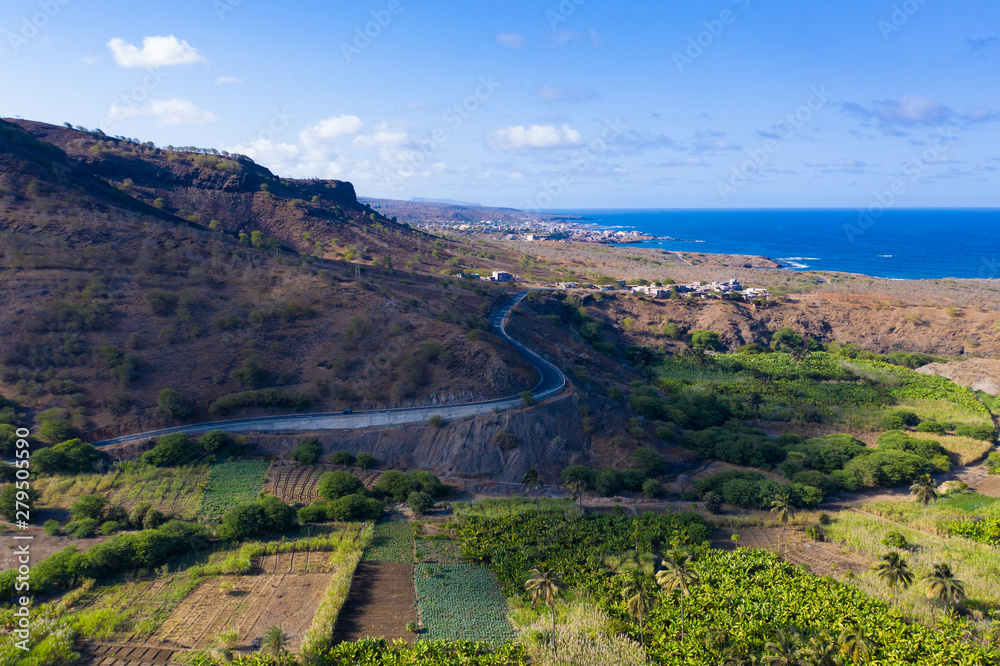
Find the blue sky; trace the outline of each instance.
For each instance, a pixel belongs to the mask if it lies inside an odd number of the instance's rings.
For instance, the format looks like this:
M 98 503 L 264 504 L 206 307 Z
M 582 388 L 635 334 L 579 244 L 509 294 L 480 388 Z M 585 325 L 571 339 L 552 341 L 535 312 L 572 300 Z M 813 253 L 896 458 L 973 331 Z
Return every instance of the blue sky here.
M 258 0 L 176 0 L 165 2 L 50 0 L 6 0 L 0 10 L 0 114 L 94 128 L 163 145 L 193 145 L 243 152 L 281 175 L 351 180 L 362 196 L 444 198 L 521 208 L 642 207 L 867 207 L 881 200 L 900 206 L 996 206 L 1000 168 L 1000 6 L 993 0 L 845 0 L 836 4 L 729 0 L 610 3 L 602 0 L 515 0 L 468 3 L 401 0 L 265 3 Z

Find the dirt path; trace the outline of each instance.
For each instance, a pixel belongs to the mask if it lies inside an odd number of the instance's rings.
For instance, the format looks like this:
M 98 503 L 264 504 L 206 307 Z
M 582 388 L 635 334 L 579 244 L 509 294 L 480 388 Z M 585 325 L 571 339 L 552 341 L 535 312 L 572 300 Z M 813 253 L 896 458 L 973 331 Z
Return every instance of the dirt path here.
M 335 641 L 354 641 L 367 637 L 379 637 L 388 640 L 403 639 L 412 644 L 418 636 L 406 630 L 406 623 L 417 620 L 416 603 L 413 581 L 413 563 L 360 562 L 357 567 L 348 597 L 339 615 L 334 634 Z

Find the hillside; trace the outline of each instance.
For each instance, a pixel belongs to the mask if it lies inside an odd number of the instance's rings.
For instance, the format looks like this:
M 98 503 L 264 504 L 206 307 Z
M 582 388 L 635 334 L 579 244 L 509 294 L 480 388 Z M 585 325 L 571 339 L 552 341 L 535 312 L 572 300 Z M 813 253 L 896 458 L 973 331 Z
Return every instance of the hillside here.
M 3 354 L 0 391 L 52 424 L 48 432 L 75 432 L 93 439 L 177 422 L 290 409 L 366 408 L 511 395 L 533 384 L 533 372 L 512 349 L 486 332 L 485 314 L 507 295 L 502 287 L 397 271 L 395 260 L 419 245 L 439 255 L 419 264 L 422 271 L 432 272 L 447 259 L 446 244 L 368 212 L 356 202 L 350 183 L 277 183 L 267 170 L 242 161 L 237 172 L 197 163 L 195 154 L 166 151 L 37 123 L 0 121 L 0 290 L 9 314 L 0 325 Z M 322 253 L 330 259 L 305 256 L 279 247 L 304 249 L 300 223 L 321 238 L 385 248 L 386 261 L 335 259 L 341 244 Z M 239 399 L 244 408 L 208 406 L 224 396 L 262 389 Z M 164 388 L 177 390 L 180 400 L 163 414 L 157 399 Z M 287 194 L 306 196 L 315 191 L 321 203 L 296 206 Z M 270 181 L 280 193 L 269 196 L 258 187 Z

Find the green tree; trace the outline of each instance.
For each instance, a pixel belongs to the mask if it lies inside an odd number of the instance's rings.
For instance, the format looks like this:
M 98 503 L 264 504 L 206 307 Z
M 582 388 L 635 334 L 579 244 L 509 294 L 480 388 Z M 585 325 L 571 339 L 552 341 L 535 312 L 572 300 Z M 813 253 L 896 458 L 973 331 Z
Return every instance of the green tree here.
M 74 520 L 80 520 L 89 518 L 99 520 L 104 518 L 107 503 L 107 498 L 101 494 L 94 493 L 81 496 L 71 504 L 71 513 Z
M 288 646 L 290 642 L 290 638 L 286 632 L 279 626 L 271 626 L 266 630 L 261 646 L 261 652 L 274 658 L 277 662 L 278 666 L 282 666 L 285 656 L 288 652 Z
M 173 420 L 182 420 L 188 417 L 192 413 L 192 409 L 175 389 L 165 388 L 159 393 L 158 400 L 158 406 L 161 413 L 164 417 Z
M 319 460 L 321 456 L 321 447 L 317 439 L 313 438 L 306 438 L 299 440 L 298 447 L 291 452 L 290 457 L 299 463 L 305 465 L 315 465 Z
M 435 503 L 434 500 L 428 493 L 420 491 L 416 491 L 409 494 L 407 499 L 407 503 L 410 507 L 417 515 L 421 515 L 432 509 Z
M 876 565 L 874 569 L 878 577 L 886 583 L 892 591 L 895 599 L 898 599 L 898 587 L 902 586 L 904 589 L 908 587 L 912 584 L 914 577 L 908 566 L 907 560 L 898 553 L 893 551 L 885 554 L 880 558 L 880 562 Z
M 540 602 L 549 607 L 552 615 L 552 637 L 551 641 L 554 655 L 558 656 L 558 650 L 556 638 L 556 603 L 562 596 L 565 588 L 562 578 L 562 574 L 546 569 L 535 568 L 530 571 L 528 579 L 525 583 L 525 590 L 530 593 L 533 608 L 537 606 Z
M 924 509 L 924 517 L 926 518 L 928 504 L 936 500 L 937 498 L 936 486 L 932 478 L 928 473 L 916 478 L 910 487 L 911 495 L 914 499 L 922 504 Z
M 765 403 L 763 396 L 758 392 L 755 391 L 750 393 L 747 399 L 747 405 L 754 414 L 759 423 L 761 416 L 761 408 Z
M 953 606 L 960 606 L 965 600 L 966 596 L 964 584 L 955 577 L 949 565 L 945 563 L 934 564 L 931 573 L 923 579 L 927 589 L 926 593 L 927 599 L 935 599 L 945 604 Z
M 349 465 L 353 464 L 355 460 L 354 456 L 347 451 L 336 451 L 331 457 L 330 462 L 335 465 L 340 465 L 346 468 Z
M 873 657 L 876 646 L 872 640 L 868 638 L 858 628 L 847 628 L 842 631 L 838 637 L 838 642 L 841 652 L 856 664 L 862 664 L 866 663 Z
M 692 555 L 686 554 L 679 550 L 674 549 L 665 555 L 661 569 L 656 574 L 656 581 L 666 594 L 672 594 L 677 589 L 680 593 L 681 627 L 681 637 L 684 637 L 685 607 L 685 598 L 690 597 L 690 589 L 699 583 L 699 575 L 692 567 Z
M 419 489 L 413 479 L 404 473 L 398 470 L 387 470 L 379 479 L 374 486 L 374 490 L 378 496 L 388 497 L 395 502 L 402 502 L 406 500 L 411 492 Z
M 99 463 L 102 454 L 92 445 L 79 439 L 72 439 L 49 447 L 36 450 L 31 454 L 32 470 L 39 474 L 80 474 L 93 472 Z
M 224 449 L 229 446 L 232 442 L 230 435 L 224 431 L 220 430 L 212 430 L 202 435 L 198 440 L 198 444 L 201 449 L 207 453 L 213 453 Z
M 318 485 L 318 492 L 320 496 L 328 500 L 335 500 L 348 495 L 364 493 L 364 485 L 360 480 L 349 472 L 345 471 L 336 471 L 323 474 Z
M 788 492 L 779 494 L 772 500 L 770 510 L 772 514 L 776 515 L 782 524 L 782 546 L 784 547 L 787 524 L 794 515 L 794 511 Z
M 30 510 L 40 498 L 40 493 L 32 486 L 22 490 L 18 490 L 14 483 L 3 487 L 0 491 L 0 514 L 9 521 L 13 522 L 16 520 L 18 511 Z M 20 501 L 21 507 L 17 506 Z M 23 505 L 27 505 L 28 509 Z
M 174 466 L 191 462 L 200 452 L 187 434 L 181 433 L 172 433 L 160 437 L 154 448 L 142 454 L 139 458 L 145 463 L 159 467 Z
M 775 351 L 791 351 L 798 348 L 803 347 L 804 343 L 802 336 L 789 327 L 777 330 L 772 336 L 770 344 L 771 349 Z
M 634 467 L 648 477 L 657 477 L 669 470 L 669 463 L 665 457 L 659 453 L 649 448 L 643 447 L 639 447 L 631 452 L 630 457 Z
M 694 330 L 691 335 L 691 348 L 697 351 L 706 351 L 710 350 L 717 351 L 724 349 L 720 335 L 716 332 L 709 330 Z
M 359 468 L 366 471 L 371 468 L 374 467 L 377 462 L 375 458 L 371 454 L 365 453 L 359 453 L 356 457 L 355 465 Z

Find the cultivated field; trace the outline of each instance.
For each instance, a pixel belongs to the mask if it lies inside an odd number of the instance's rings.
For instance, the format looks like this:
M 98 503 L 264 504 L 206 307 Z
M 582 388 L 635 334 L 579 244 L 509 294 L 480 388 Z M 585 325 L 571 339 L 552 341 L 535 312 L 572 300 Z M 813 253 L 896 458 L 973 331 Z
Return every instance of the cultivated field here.
M 339 466 L 325 465 L 305 465 L 282 463 L 274 463 L 268 470 L 263 489 L 287 502 L 298 502 L 307 504 L 319 498 L 318 485 L 322 475 L 328 472 L 345 469 Z M 363 470 L 355 468 L 347 468 L 347 470 L 362 481 L 367 489 L 371 489 L 381 476 L 381 472 Z
M 846 572 L 861 573 L 870 567 L 870 562 L 846 548 L 833 543 L 813 541 L 796 528 L 789 528 L 783 538 L 780 528 L 746 527 L 724 531 L 713 542 L 714 547 L 731 550 L 737 546 L 727 534 L 740 534 L 738 546 L 742 547 L 768 550 L 782 555 L 788 563 L 807 566 L 811 572 L 820 575 L 833 575 L 839 577 Z

